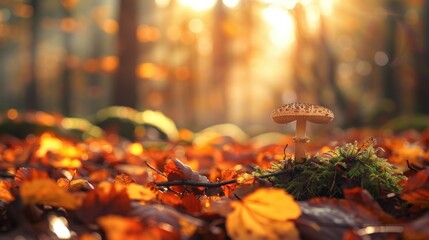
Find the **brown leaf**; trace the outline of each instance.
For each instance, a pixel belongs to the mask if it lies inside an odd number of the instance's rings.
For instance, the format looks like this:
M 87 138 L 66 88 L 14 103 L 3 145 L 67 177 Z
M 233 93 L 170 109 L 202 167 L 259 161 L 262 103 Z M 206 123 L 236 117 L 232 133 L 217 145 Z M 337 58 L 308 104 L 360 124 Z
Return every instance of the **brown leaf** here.
M 354 188 L 348 189 L 344 189 L 344 197 L 349 200 L 354 201 L 364 206 L 370 210 L 377 215 L 378 215 L 382 223 L 387 224 L 391 224 L 399 222 L 392 216 L 386 213 L 380 206 L 373 198 L 370 193 L 366 190 L 358 187 Z
M 131 207 L 131 202 L 126 190 L 123 186 L 116 184 L 105 182 L 99 184 L 98 188 L 95 189 L 88 192 L 84 198 L 82 206 L 76 211 L 77 216 L 85 223 L 95 223 L 96 219 L 101 216 L 110 215 L 126 215 L 130 211 Z
M 401 198 L 407 202 L 427 208 L 429 207 L 429 169 L 425 169 L 418 172 L 416 174 L 409 177 L 403 188 Z
M 429 239 L 429 227 L 428 229 L 429 223 L 429 214 L 426 214 L 421 217 L 415 220 L 410 223 L 405 225 L 403 236 L 405 240 L 424 240 Z
M 236 174 L 238 173 L 234 170 L 226 169 L 228 170 L 224 170 L 221 172 L 221 176 L 220 181 L 226 181 L 234 179 L 236 179 L 238 174 Z M 225 196 L 230 197 L 231 197 L 232 192 L 234 191 L 237 185 L 237 183 L 232 183 L 234 184 L 229 184 L 221 186 Z
M 129 216 L 138 217 L 145 227 L 145 231 L 149 231 L 154 237 L 150 239 L 163 239 L 167 240 L 172 239 L 181 239 L 180 231 L 181 227 L 179 222 L 179 218 L 181 215 L 178 211 L 168 206 L 153 204 L 149 205 L 140 205 L 133 208 L 132 213 L 131 211 Z
M 164 168 L 164 172 L 168 177 L 169 180 L 186 180 L 204 183 L 208 183 L 209 181 L 206 176 L 201 175 L 197 172 L 192 170 L 189 166 L 180 161 L 180 160 L 176 158 L 172 160 L 170 159 L 169 159 L 166 164 Z M 171 175 L 173 179 L 170 179 L 170 175 Z
M 20 186 L 23 182 L 28 181 L 30 181 L 36 179 L 48 178 L 48 174 L 45 172 L 32 168 L 27 168 L 23 167 L 18 169 L 15 175 L 14 180 L 16 184 L 16 185 Z
M 100 217 L 96 220 L 106 234 L 106 238 L 110 240 L 123 239 L 133 240 L 146 239 L 153 239 L 154 236 L 150 235 L 150 233 L 146 230 L 138 218 L 129 218 L 116 215 L 109 215 L 107 216 Z
M 115 178 L 114 183 L 118 183 L 124 185 L 128 185 L 135 182 L 131 177 L 125 174 L 122 173 L 118 175 Z
M 94 188 L 87 180 L 83 179 L 68 180 L 67 178 L 59 178 L 57 181 L 58 186 L 64 189 L 68 190 L 72 192 L 79 191 L 85 191 L 94 189 Z
M 200 201 L 195 194 L 191 193 L 185 193 L 182 199 L 182 204 L 185 210 L 190 213 L 196 214 L 201 212 L 202 206 Z
M 349 229 L 367 225 L 379 225 L 380 223 L 378 216 L 369 209 L 362 205 L 356 202 L 344 199 L 316 198 L 305 202 L 300 202 L 300 206 L 303 213 L 297 222 L 296 222 L 301 234 L 302 238 L 307 239 L 330 240 L 341 239 L 345 232 Z
M 159 193 L 158 196 L 159 200 L 164 204 L 171 206 L 173 206 L 173 207 L 181 204 L 182 203 L 182 199 L 176 194 L 172 192 L 169 191 L 164 193 Z

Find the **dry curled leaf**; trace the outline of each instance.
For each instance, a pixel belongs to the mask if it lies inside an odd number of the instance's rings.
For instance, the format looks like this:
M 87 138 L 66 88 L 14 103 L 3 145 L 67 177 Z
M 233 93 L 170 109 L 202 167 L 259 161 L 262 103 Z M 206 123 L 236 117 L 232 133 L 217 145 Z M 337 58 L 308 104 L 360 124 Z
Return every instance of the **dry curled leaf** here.
M 81 198 L 69 193 L 65 190 L 58 186 L 52 179 L 46 178 L 39 179 L 35 179 L 31 181 L 27 181 L 23 182 L 20 188 L 20 195 L 24 204 L 26 205 L 35 204 L 43 204 L 58 207 L 63 207 L 67 209 L 75 209 L 81 205 Z
M 248 195 L 240 201 L 233 201 L 231 204 L 233 211 L 226 216 L 226 228 L 229 236 L 233 239 L 299 239 L 299 234 L 293 221 L 289 221 L 297 219 L 302 214 L 299 205 L 294 201 L 293 197 L 286 193 L 285 190 L 270 188 L 260 189 Z
M 80 179 L 70 180 L 66 178 L 59 178 L 57 181 L 58 186 L 64 189 L 71 191 L 71 192 L 83 190 L 84 191 L 94 189 L 94 187 L 88 181 L 84 179 Z
M 168 160 L 164 168 L 164 172 L 168 177 L 169 180 L 186 180 L 204 183 L 208 183 L 209 181 L 206 176 L 201 175 L 197 172 L 192 170 L 189 166 L 185 164 L 178 159 L 177 158 L 172 160 Z

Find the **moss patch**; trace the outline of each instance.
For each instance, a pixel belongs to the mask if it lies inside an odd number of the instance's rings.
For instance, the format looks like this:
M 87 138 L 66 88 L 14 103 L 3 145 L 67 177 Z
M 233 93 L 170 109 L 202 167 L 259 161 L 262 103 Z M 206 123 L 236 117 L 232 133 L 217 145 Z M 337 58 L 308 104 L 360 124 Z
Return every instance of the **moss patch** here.
M 405 176 L 384 159 L 377 156 L 377 152 L 383 150 L 380 148 L 374 148 L 374 141 L 369 141 L 361 146 L 356 143 L 349 143 L 326 153 L 321 156 L 315 156 L 307 160 L 303 163 L 294 163 L 291 159 L 272 164 L 272 168 L 266 170 L 258 169 L 254 172 L 255 176 L 283 171 L 286 169 L 290 170 L 286 174 L 279 176 L 270 177 L 268 180 L 274 184 L 274 186 L 284 188 L 298 200 L 304 200 L 320 196 L 340 198 L 343 197 L 343 188 L 361 187 L 369 191 L 375 198 L 391 193 L 399 193 L 401 189 L 400 181 L 405 180 Z

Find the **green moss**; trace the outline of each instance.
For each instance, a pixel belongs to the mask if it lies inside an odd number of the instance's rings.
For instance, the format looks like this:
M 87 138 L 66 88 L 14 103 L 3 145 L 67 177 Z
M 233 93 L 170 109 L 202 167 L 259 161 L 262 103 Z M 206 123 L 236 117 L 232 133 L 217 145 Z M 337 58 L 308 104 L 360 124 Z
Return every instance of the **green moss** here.
M 378 148 L 374 148 L 374 142 L 370 141 L 361 147 L 356 142 L 352 144 L 350 143 L 326 153 L 322 156 L 315 156 L 306 160 L 304 163 L 295 163 L 289 159 L 278 163 L 272 163 L 272 168 L 264 170 L 258 169 L 253 173 L 257 176 L 287 170 L 287 173 L 280 176 L 276 176 L 268 178 L 275 186 L 284 188 L 298 200 L 302 200 L 322 196 L 339 198 L 343 197 L 343 188 L 361 187 L 369 191 L 375 198 L 390 193 L 399 193 L 401 189 L 400 181 L 406 179 L 403 175 L 389 163 L 384 159 L 377 156 L 377 152 L 383 149 Z

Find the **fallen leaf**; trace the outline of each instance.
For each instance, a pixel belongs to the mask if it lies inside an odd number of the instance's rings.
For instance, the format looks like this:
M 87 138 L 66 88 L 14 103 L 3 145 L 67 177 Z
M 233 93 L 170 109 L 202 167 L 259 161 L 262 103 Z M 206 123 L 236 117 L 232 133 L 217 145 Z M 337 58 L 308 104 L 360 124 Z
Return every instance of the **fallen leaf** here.
M 135 183 L 131 183 L 126 186 L 128 197 L 132 200 L 136 200 L 146 202 L 152 201 L 152 200 L 156 199 L 156 195 L 151 189 L 141 185 Z
M 10 202 L 14 200 L 14 198 L 11 193 L 10 190 L 12 186 L 12 182 L 0 181 L 0 200 L 5 201 L 6 203 Z
M 33 168 L 19 168 L 16 173 L 14 179 L 16 185 L 20 186 L 23 182 L 28 181 L 30 181 L 36 179 L 48 178 L 48 177 L 47 173 Z
M 164 204 L 171 206 L 177 206 L 181 204 L 182 203 L 182 199 L 176 194 L 170 191 L 166 191 L 168 192 L 160 193 L 158 195 L 158 199 Z
M 398 222 L 394 217 L 386 213 L 374 199 L 367 190 L 357 187 L 356 188 L 346 189 L 344 189 L 344 195 L 345 199 L 351 200 L 364 206 L 370 210 L 375 214 L 378 216 L 382 223 L 387 224 L 393 224 Z
M 114 182 L 117 183 L 125 185 L 128 185 L 135 182 L 131 177 L 125 174 L 121 173 L 122 174 L 117 175 L 115 178 Z
M 429 214 L 426 213 L 426 214 L 415 220 L 410 223 L 406 224 L 405 227 L 403 235 L 403 239 L 408 240 L 424 240 L 429 239 L 429 227 L 428 229 L 429 221 Z
M 226 181 L 234 179 L 238 178 L 237 177 L 237 172 L 234 170 L 226 169 L 228 170 L 224 170 L 221 172 L 221 176 L 220 181 Z M 235 190 L 237 183 L 231 183 L 233 184 L 228 184 L 221 186 L 225 196 L 230 197 L 233 191 Z
M 182 204 L 185 210 L 190 213 L 195 214 L 199 213 L 201 211 L 202 207 L 200 200 L 199 200 L 195 194 L 191 193 L 185 193 L 182 199 Z
M 57 181 L 58 186 L 64 189 L 68 190 L 72 192 L 77 191 L 85 191 L 90 190 L 95 188 L 86 180 L 84 179 L 78 179 L 70 180 L 66 178 L 59 178 Z
M 65 190 L 58 186 L 52 179 L 46 178 L 41 178 L 23 182 L 20 188 L 20 195 L 24 204 L 26 205 L 35 204 L 43 204 L 58 207 L 63 207 L 67 209 L 75 209 L 81 205 L 81 198 L 69 193 Z
M 190 167 L 179 160 L 179 159 L 176 158 L 172 160 L 168 160 L 164 168 L 164 172 L 168 177 L 169 180 L 186 180 L 204 183 L 209 183 L 209 182 L 208 178 L 204 176 L 199 174 L 198 172 L 194 171 Z M 170 175 L 175 177 L 171 178 L 170 179 Z
M 302 237 L 304 239 L 333 240 L 337 239 L 341 240 L 346 231 L 352 228 L 358 228 L 369 225 L 379 225 L 380 223 L 378 215 L 377 215 L 369 209 L 362 205 L 356 202 L 344 199 L 324 198 L 315 198 L 308 201 L 299 203 L 302 213 L 299 219 L 296 223 Z
M 418 172 L 416 174 L 409 177 L 403 188 L 401 198 L 407 202 L 427 208 L 429 207 L 429 169 L 425 169 Z
M 121 216 L 113 215 L 107 215 L 109 216 L 104 216 L 97 219 L 97 223 L 99 224 L 106 234 L 106 238 L 110 240 L 123 239 L 133 240 L 146 239 L 153 239 L 153 236 L 150 236 L 148 232 L 144 228 L 139 219 L 135 218 L 129 218 Z
M 130 211 L 131 207 L 131 202 L 126 190 L 126 188 L 120 185 L 106 182 L 102 182 L 96 189 L 87 192 L 83 200 L 82 206 L 78 209 L 76 211 L 77 216 L 85 223 L 95 223 L 96 219 L 101 216 L 108 215 L 126 215 Z
M 302 214 L 299 205 L 294 201 L 293 197 L 286 193 L 285 190 L 270 188 L 260 189 L 248 195 L 240 201 L 233 201 L 231 204 L 233 211 L 226 216 L 226 228 L 229 236 L 233 239 L 299 239 L 299 234 L 294 224 L 291 220 L 295 220 Z

